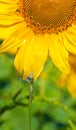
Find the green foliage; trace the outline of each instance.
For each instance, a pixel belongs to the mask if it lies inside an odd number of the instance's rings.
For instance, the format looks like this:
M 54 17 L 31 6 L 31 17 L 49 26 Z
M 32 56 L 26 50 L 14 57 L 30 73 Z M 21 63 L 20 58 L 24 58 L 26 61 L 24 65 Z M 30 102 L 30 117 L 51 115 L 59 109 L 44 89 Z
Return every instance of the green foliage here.
M 61 89 L 56 83 L 60 75 L 60 73 L 50 60 L 48 59 L 47 63 L 46 63 L 43 71 L 38 79 L 33 84 L 33 96 L 31 109 L 32 119 L 32 130 L 76 130 L 76 100 L 71 97 L 66 88 Z M 0 54 L 0 130 L 28 130 L 28 113 L 29 93 L 29 84 L 27 80 L 22 80 L 19 78 L 17 73 L 13 65 L 14 57 L 10 55 L 4 54 Z

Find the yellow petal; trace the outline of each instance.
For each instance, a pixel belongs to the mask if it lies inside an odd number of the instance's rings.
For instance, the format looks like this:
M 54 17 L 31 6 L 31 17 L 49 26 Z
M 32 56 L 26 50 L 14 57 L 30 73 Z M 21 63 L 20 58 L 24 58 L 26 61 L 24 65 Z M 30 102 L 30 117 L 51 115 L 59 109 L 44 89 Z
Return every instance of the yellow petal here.
M 49 43 L 48 38 L 48 36 L 43 36 L 37 35 L 33 37 L 32 37 L 29 43 L 24 44 L 19 50 L 17 54 L 15 59 L 14 64 L 16 68 L 20 75 L 21 74 L 23 69 L 24 71 L 24 78 L 31 76 L 29 75 L 32 74 L 34 79 L 36 79 L 38 77 L 42 70 L 44 66 L 44 64 L 46 60 L 48 53 L 48 41 Z
M 57 81 L 58 86 L 61 88 L 65 87 L 66 83 L 67 85 L 67 80 L 69 75 L 65 74 L 66 73 L 61 73 L 61 75 Z
M 18 0 L 14 1 L 12 0 L 5 0 L 7 1 L 3 0 L 0 0 L 0 14 L 5 14 L 16 11 L 18 8 L 18 2 L 17 4 Z
M 73 98 L 76 98 L 76 74 L 72 73 L 71 73 L 68 79 L 68 83 L 67 86 L 68 84 L 68 89 L 71 94 Z
M 1 15 L 0 13 L 0 28 L 4 28 L 9 27 L 17 23 L 24 21 L 25 20 L 21 17 L 14 14 L 10 15 L 12 14 L 8 15 L 5 15 L 7 14 Z
M 19 5 L 18 6 L 19 0 L 0 0 L 0 39 L 4 39 L 8 37 L 11 32 L 12 34 L 12 30 L 16 27 L 14 25 L 19 23 L 23 21 L 25 20 L 20 16 L 18 14 L 17 15 L 15 11 L 20 7 L 18 7 Z
M 66 32 L 69 32 L 71 34 L 76 35 L 76 24 L 72 24 L 69 28 L 67 28 Z
M 50 37 L 49 53 L 52 60 L 59 70 L 64 73 L 68 74 L 70 72 L 70 68 L 68 62 L 68 53 L 65 48 L 63 44 L 62 38 L 61 35 L 57 34 L 59 35 L 55 34 L 52 34 Z
M 18 25 L 19 27 L 19 23 L 21 23 L 25 20 L 23 18 L 14 14 L 10 15 L 0 15 L 0 39 L 4 39 L 8 38 L 8 36 L 12 33 L 13 29 L 15 32 L 15 27 L 16 29 Z M 24 26 L 25 28 L 26 24 L 26 22 Z
M 20 1 L 18 0 L 0 0 L 0 4 L 1 2 L 6 3 L 15 3 Z
M 7 52 L 12 53 L 12 54 L 17 52 L 18 48 L 25 42 L 26 42 L 25 38 L 30 31 L 30 29 L 26 27 L 26 24 L 24 23 L 22 23 L 17 25 L 13 28 L 12 33 L 6 40 L 3 40 L 5 41 L 1 44 L 0 49 L 0 53 L 3 52 Z M 25 26 L 25 27 L 24 28 L 24 26 Z
M 16 30 L 14 29 L 18 26 L 10 26 L 12 27 L 4 28 L 0 28 L 0 39 L 2 39 L 3 40 L 8 38 L 12 32 L 14 30 Z
M 63 40 L 65 48 L 71 53 L 74 54 L 76 54 L 76 30 L 75 29 L 71 27 L 70 29 L 64 32 L 63 33 Z

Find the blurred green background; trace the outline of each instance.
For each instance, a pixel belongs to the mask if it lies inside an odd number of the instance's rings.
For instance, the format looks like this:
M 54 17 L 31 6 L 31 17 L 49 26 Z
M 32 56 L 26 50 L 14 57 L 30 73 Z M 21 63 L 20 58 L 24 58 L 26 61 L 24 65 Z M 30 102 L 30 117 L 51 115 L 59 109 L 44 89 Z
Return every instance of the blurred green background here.
M 33 84 L 33 96 L 31 109 L 32 119 L 32 130 L 76 130 L 76 100 L 72 98 L 65 86 L 65 88 L 61 88 L 58 86 L 57 86 L 56 82 L 60 75 L 60 73 L 57 69 L 53 64 L 49 58 L 48 58 L 43 70 L 43 71 L 40 76 Z M 7 54 L 0 54 L 0 130 L 28 130 L 28 114 L 29 94 L 29 83 L 26 81 L 28 80 L 21 80 L 18 75 L 13 65 L 14 58 L 15 57 Z

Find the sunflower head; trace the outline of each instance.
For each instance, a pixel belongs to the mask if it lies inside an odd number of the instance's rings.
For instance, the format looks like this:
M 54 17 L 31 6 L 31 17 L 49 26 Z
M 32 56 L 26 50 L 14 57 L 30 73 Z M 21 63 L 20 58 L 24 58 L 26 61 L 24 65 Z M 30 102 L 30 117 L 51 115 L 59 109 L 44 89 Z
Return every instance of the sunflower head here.
M 6 37 L 5 38 L 4 42 L 1 44 L 0 48 L 0 52 L 4 52 L 15 53 L 16 55 L 15 59 L 14 64 L 20 76 L 21 75 L 23 71 L 24 73 L 23 78 L 25 78 L 32 76 L 34 80 L 39 76 L 43 68 L 48 56 L 50 57 L 53 62 L 62 73 L 63 75 L 63 81 L 68 83 L 68 86 L 72 86 L 76 87 L 75 83 L 76 67 L 76 63 L 74 62 L 76 54 L 76 0 L 6 0 L 0 0 L 0 37 L 2 38 Z M 73 87 L 69 87 L 69 91 L 71 91 Z M 73 74 L 74 80 L 72 80 L 72 76 Z M 75 89 L 74 88 L 72 92 L 74 92 Z M 72 59 L 71 57 L 72 54 Z

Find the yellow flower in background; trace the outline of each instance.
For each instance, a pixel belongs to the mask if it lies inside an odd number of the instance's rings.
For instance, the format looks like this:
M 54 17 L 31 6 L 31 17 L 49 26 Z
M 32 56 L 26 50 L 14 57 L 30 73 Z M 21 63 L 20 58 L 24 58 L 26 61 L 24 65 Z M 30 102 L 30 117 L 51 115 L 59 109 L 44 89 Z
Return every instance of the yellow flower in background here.
M 6 52 L 14 54 L 16 54 L 15 61 L 14 59 L 14 64 L 19 74 L 20 75 L 24 69 L 24 78 L 29 77 L 31 73 L 32 74 L 34 79 L 38 79 L 37 78 L 40 74 L 43 68 L 45 63 L 48 56 L 52 59 L 53 62 L 62 73 L 64 75 L 69 79 L 69 85 L 73 82 L 72 87 L 74 83 L 74 88 L 76 85 L 76 83 L 72 81 L 72 74 L 76 75 L 75 74 L 74 67 L 70 64 L 72 64 L 72 60 L 70 63 L 70 54 L 74 60 L 74 58 L 76 54 L 76 0 L 0 0 L 0 38 L 4 40 L 0 47 L 0 52 Z M 74 61 L 74 65 L 76 64 Z M 68 90 L 71 91 L 71 89 Z

